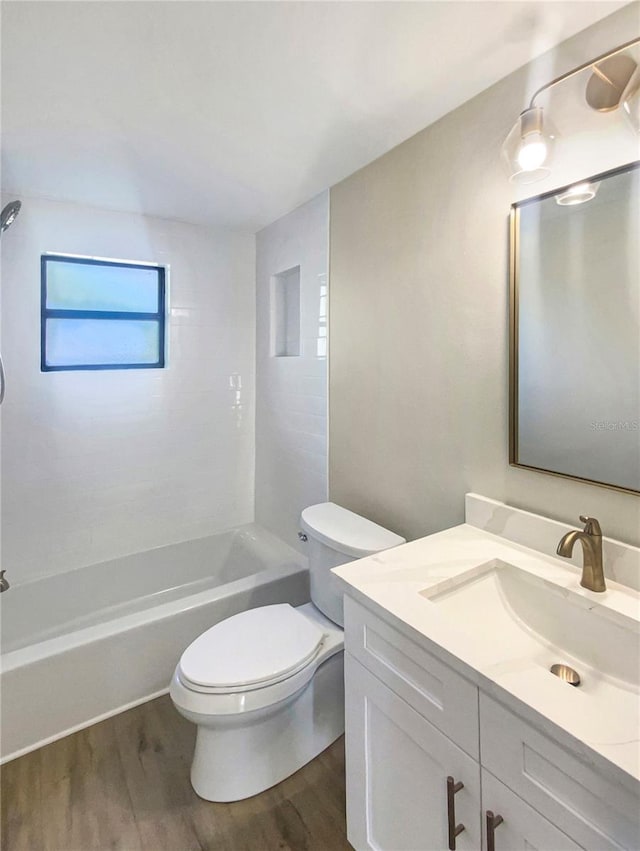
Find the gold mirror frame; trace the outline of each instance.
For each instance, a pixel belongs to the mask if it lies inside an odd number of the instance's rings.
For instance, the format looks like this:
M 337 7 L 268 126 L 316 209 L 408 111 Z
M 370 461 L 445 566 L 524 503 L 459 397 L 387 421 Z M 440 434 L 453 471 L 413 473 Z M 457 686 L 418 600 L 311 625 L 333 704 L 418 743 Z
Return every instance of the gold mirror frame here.
M 518 461 L 518 300 L 519 247 L 518 243 L 519 221 L 519 212 L 522 207 L 556 196 L 578 183 L 587 182 L 591 183 L 640 168 L 640 161 L 637 161 L 591 176 L 578 179 L 569 184 L 512 204 L 510 209 L 509 232 L 509 462 L 511 466 L 574 481 L 590 484 L 628 494 L 640 495 L 640 490 L 632 489 L 617 485 L 523 464 Z

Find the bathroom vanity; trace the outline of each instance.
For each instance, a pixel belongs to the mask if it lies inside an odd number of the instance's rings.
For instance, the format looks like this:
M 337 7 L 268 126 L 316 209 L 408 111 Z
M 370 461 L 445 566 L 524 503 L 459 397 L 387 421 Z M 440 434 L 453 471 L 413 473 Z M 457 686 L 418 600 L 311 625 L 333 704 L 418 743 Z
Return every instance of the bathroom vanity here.
M 345 657 L 348 839 L 355 848 L 385 851 L 440 849 L 503 851 L 630 850 L 640 849 L 640 631 L 640 592 L 613 579 L 640 579 L 640 550 L 604 538 L 607 591 L 599 594 L 579 587 L 580 568 L 549 554 L 569 527 L 474 495 L 468 495 L 466 524 L 334 570 L 345 592 Z M 581 677 L 577 688 L 550 672 L 554 664 L 567 665 Z

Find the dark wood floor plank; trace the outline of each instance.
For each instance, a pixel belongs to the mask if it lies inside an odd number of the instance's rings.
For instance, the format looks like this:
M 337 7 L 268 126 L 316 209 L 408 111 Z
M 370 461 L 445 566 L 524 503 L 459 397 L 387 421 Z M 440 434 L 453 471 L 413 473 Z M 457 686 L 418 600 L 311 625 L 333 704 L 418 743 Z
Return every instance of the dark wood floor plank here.
M 143 847 L 151 849 L 174 848 L 183 851 L 200 851 L 202 846 L 187 822 L 183 819 L 181 809 L 187 793 L 181 780 L 180 771 L 176 772 L 176 757 L 165 753 L 167 739 L 158 735 L 155 708 L 149 703 L 145 712 L 139 707 L 114 718 L 118 748 L 125 772 L 126 783 L 132 800 L 133 810 Z
M 345 811 L 344 749 L 342 739 L 286 781 L 248 800 L 229 804 L 216 804 L 199 799 L 190 785 L 189 775 L 196 728 L 177 714 L 169 698 L 165 696 L 107 720 L 8 764 L 3 770 L 2 851 L 198 851 L 350 851 L 346 838 Z
M 83 812 L 81 799 L 72 800 L 73 773 L 83 771 L 83 759 L 77 760 L 77 753 L 83 749 L 78 746 L 82 739 L 79 733 L 53 743 L 40 751 L 41 771 L 42 805 L 44 844 L 46 851 L 59 851 L 64 848 L 74 849 L 74 808 L 78 811 L 81 821 L 87 823 L 92 816 Z
M 42 823 L 41 796 L 40 753 L 34 752 L 0 767 L 0 807 L 1 811 L 0 828 L 0 846 L 14 851 L 41 851 L 44 846 Z
M 93 749 L 95 765 L 96 779 L 94 786 L 94 800 L 97 807 L 98 840 L 96 849 L 108 848 L 114 851 L 142 851 L 142 844 L 133 811 L 132 802 L 126 782 L 124 767 L 117 746 L 115 730 L 112 724 L 102 722 L 106 725 L 103 730 L 97 725 L 89 729 L 89 742 Z
M 125 780 L 123 768 L 117 752 L 113 727 L 109 720 L 47 746 L 39 751 L 44 847 L 48 851 L 101 851 L 106 848 L 118 851 L 141 851 L 142 848 Z

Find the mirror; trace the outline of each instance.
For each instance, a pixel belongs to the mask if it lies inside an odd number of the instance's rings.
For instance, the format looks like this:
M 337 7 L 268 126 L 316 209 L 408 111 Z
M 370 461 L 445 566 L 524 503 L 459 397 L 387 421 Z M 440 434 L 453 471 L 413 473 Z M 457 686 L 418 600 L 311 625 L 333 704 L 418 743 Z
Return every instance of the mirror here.
M 634 163 L 511 206 L 510 464 L 596 483 L 629 492 L 640 493 L 640 163 Z

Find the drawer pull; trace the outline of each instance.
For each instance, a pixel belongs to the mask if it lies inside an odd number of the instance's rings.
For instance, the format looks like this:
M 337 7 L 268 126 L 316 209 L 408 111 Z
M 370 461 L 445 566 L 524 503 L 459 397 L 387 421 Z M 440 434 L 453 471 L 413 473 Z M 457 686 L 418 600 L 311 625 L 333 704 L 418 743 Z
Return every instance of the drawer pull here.
M 502 824 L 504 820 L 502 816 L 498 814 L 494 814 L 491 810 L 486 810 L 486 824 L 487 846 L 487 851 L 495 851 L 495 828 Z
M 461 781 L 456 782 L 452 776 L 447 776 L 447 807 L 448 829 L 448 845 L 449 851 L 456 851 L 456 837 L 465 830 L 465 826 L 461 823 L 456 825 L 455 806 L 455 794 L 465 787 Z

